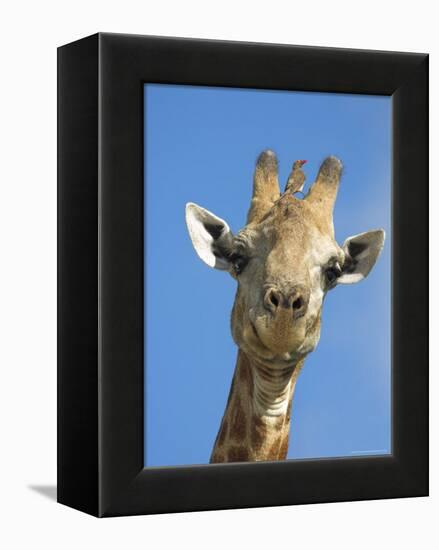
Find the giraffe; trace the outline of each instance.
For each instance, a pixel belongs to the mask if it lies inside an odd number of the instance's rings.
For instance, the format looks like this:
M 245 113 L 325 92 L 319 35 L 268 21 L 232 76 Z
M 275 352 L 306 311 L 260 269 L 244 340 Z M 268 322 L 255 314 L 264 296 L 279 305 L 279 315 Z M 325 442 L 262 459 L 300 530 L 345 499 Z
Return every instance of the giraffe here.
M 210 463 L 284 460 L 287 456 L 293 395 L 297 380 L 307 355 L 314 350 L 319 340 L 322 308 L 326 293 L 339 285 L 359 282 L 369 274 L 383 248 L 385 235 L 381 228 L 349 237 L 340 247 L 334 236 L 333 211 L 342 171 L 342 162 L 334 156 L 327 157 L 321 165 L 316 179 L 303 199 L 296 198 L 288 188 L 282 194 L 279 187 L 277 157 L 273 151 L 265 150 L 257 158 L 253 181 L 253 192 L 245 226 L 235 236 L 226 221 L 194 203 L 186 204 L 186 222 L 191 240 L 197 254 L 208 266 L 228 272 L 238 282 L 231 318 L 232 336 L 238 348 L 237 360 L 227 403 L 210 459 Z

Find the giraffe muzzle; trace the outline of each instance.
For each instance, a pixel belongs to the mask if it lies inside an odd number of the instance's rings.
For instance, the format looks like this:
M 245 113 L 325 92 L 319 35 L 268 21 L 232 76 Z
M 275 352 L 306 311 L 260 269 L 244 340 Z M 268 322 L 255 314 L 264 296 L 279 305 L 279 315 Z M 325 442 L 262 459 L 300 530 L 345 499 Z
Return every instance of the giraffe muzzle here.
M 264 307 L 273 317 L 275 319 L 280 316 L 285 317 L 285 311 L 287 311 L 292 321 L 294 321 L 305 315 L 308 307 L 310 292 L 302 285 L 296 285 L 286 290 L 282 290 L 274 286 L 268 288 L 265 292 L 263 300 Z

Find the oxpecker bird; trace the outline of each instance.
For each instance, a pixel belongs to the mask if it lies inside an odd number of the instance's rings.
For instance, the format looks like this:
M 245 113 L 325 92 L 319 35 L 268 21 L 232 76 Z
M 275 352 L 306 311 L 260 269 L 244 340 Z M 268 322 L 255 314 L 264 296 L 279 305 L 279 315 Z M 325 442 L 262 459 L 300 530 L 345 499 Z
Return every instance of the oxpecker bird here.
M 289 192 L 292 194 L 299 192 L 302 192 L 306 178 L 304 173 L 301 167 L 308 161 L 304 160 L 296 160 L 293 164 L 291 173 L 290 174 L 285 188 L 285 192 Z

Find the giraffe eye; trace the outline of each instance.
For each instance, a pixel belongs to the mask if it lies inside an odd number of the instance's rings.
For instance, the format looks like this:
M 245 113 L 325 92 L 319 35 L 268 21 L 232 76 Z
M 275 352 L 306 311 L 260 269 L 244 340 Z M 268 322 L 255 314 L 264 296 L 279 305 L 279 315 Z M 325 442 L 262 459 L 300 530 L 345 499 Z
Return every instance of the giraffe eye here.
M 328 285 L 330 285 L 334 283 L 341 274 L 342 272 L 339 264 L 337 263 L 332 266 L 326 269 L 325 272 L 325 277 Z
M 233 257 L 232 262 L 233 268 L 234 270 L 237 275 L 241 274 L 247 262 L 247 259 L 242 256 L 237 255 Z

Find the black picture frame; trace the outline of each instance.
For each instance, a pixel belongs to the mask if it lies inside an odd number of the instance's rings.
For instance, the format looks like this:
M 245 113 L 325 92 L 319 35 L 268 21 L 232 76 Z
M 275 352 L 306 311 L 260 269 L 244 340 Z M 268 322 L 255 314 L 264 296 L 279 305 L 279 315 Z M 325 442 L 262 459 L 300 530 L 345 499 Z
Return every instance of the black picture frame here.
M 419 496 L 428 495 L 428 56 L 424 54 L 386 52 L 123 35 L 101 33 L 58 48 L 58 502 L 98 516 L 108 516 Z M 392 339 L 392 455 L 329 459 L 154 468 L 143 468 L 143 272 L 143 83 L 159 83 L 387 95 L 393 98 Z

